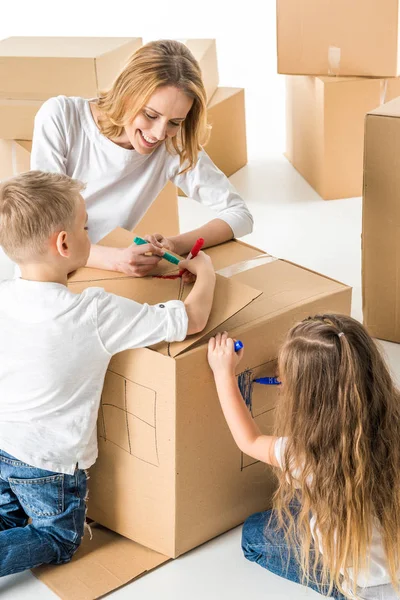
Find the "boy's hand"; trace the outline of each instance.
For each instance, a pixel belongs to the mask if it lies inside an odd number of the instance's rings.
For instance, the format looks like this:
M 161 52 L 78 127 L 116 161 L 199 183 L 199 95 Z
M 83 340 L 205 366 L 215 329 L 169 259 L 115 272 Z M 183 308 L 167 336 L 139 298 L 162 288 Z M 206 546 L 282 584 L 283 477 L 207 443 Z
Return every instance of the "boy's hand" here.
M 164 249 L 149 243 L 148 244 L 138 245 L 133 244 L 126 248 L 120 249 L 118 248 L 110 249 L 113 254 L 112 269 L 134 277 L 143 277 L 149 274 L 158 264 L 164 253 Z
M 208 349 L 208 362 L 215 375 L 224 373 L 234 375 L 237 366 L 243 356 L 243 348 L 239 352 L 235 352 L 234 345 L 234 340 L 228 337 L 228 332 L 218 333 L 215 337 L 209 340 Z
M 210 257 L 203 252 L 201 250 L 196 257 L 189 260 L 186 259 L 179 262 L 179 269 L 185 269 L 191 273 L 196 276 L 203 273 L 211 273 L 215 275 L 215 273 L 212 262 Z

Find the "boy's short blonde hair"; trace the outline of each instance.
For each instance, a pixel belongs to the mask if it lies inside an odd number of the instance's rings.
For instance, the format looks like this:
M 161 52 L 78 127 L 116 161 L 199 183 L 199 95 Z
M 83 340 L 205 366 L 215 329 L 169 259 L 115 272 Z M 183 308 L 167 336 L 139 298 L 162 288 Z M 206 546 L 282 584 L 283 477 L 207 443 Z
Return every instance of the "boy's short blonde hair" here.
M 77 200 L 80 193 L 85 187 L 82 183 L 63 174 L 47 173 L 40 171 L 30 171 L 4 181 L 0 185 L 0 244 L 8 256 L 15 262 L 22 263 L 45 253 L 46 249 L 46 243 L 51 236 L 58 231 L 69 230 L 73 224 L 77 210 Z

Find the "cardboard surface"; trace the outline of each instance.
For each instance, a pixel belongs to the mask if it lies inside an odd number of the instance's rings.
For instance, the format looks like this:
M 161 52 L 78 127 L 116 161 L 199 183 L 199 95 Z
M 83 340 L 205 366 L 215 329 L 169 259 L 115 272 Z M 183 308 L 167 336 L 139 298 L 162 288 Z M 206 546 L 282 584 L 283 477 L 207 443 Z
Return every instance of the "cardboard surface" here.
M 161 280 L 151 276 L 143 278 L 128 277 L 121 273 L 110 271 L 102 271 L 97 269 L 83 268 L 75 272 L 69 279 L 69 288 L 77 293 L 88 287 L 97 286 L 103 287 L 106 291 L 144 303 L 155 304 L 172 300 L 185 300 L 194 285 L 184 285 L 181 279 L 173 280 Z M 198 334 L 187 337 L 185 341 L 171 344 L 161 344 L 156 347 L 159 352 L 171 356 L 176 356 L 200 340 L 208 333 L 223 323 L 260 295 L 259 291 L 250 286 L 237 284 L 226 278 L 217 275 L 217 280 L 212 311 L 205 330 Z M 101 241 L 103 245 L 116 245 L 124 247 L 132 244 L 132 233 L 119 228 Z M 162 259 L 158 273 L 166 273 L 175 272 L 180 269 Z
M 235 445 L 224 420 L 216 394 L 213 378 L 206 359 L 206 342 L 211 333 L 208 327 L 195 346 L 184 348 L 178 353 L 172 349 L 170 357 L 162 353 L 165 349 L 142 349 L 124 352 L 112 358 L 106 378 L 98 424 L 99 438 L 99 459 L 91 470 L 89 516 L 107 527 L 165 555 L 175 557 L 239 524 L 251 513 L 268 507 L 274 487 L 274 480 L 268 468 L 243 456 Z M 223 323 L 215 327 L 214 331 L 226 329 L 244 342 L 246 350 L 245 359 L 241 369 L 251 368 L 259 375 L 271 375 L 279 346 L 287 330 L 294 322 L 311 314 L 328 311 L 349 313 L 351 293 L 348 287 L 292 264 L 266 256 L 263 263 L 258 249 L 233 241 L 210 250 L 219 268 L 225 268 L 234 261 L 242 263 L 230 278 L 219 277 L 219 282 L 263 288 L 263 294 Z M 255 400 L 255 416 L 264 430 L 271 430 L 277 398 L 268 390 L 258 390 Z M 104 281 L 110 290 L 121 292 L 121 282 L 117 278 Z M 117 490 L 112 507 L 107 500 L 112 490 Z M 218 295 L 213 312 L 220 310 Z M 162 291 L 164 298 L 168 289 L 158 280 L 163 286 Z M 148 283 L 142 281 L 140 287 L 148 289 Z M 122 232 L 117 230 L 112 236 L 122 236 Z M 127 514 L 126 505 L 132 508 Z
M 171 559 L 137 544 L 96 524 L 91 524 L 93 537 L 91 540 L 87 530 L 81 546 L 70 562 L 61 566 L 53 565 L 44 565 L 33 570 L 33 574 L 44 583 L 63 600 L 94 600 L 146 573 Z
M 57 37 L 12 37 L 0 41 L 0 98 L 43 100 L 62 94 L 68 96 L 96 97 L 99 91 L 109 87 L 132 53 L 142 45 L 142 38 L 125 38 Z
M 32 140 L 33 135 L 34 119 L 37 112 L 42 104 L 42 101 L 34 100 L 11 100 L 2 98 L 0 101 L 0 139 L 11 140 Z
M 358 196 L 362 194 L 364 132 L 364 116 L 383 102 L 400 95 L 400 77 L 389 80 L 361 78 L 304 77 L 287 77 L 286 132 L 287 137 L 286 156 L 297 170 L 325 200 Z
M 365 76 L 387 77 L 400 75 L 398 56 L 399 38 L 399 0 L 368 0 L 334 0 L 277 0 L 277 36 L 278 72 L 287 74 Z
M 198 62 L 199 63 L 206 92 L 208 101 L 209 101 L 215 92 L 218 86 L 219 80 L 216 44 L 215 39 L 183 39 L 182 41 L 191 51 Z
M 245 93 L 243 88 L 235 88 L 219 87 L 208 104 L 208 121 L 212 126 L 210 139 L 205 148 L 210 157 L 219 169 L 225 173 L 228 177 L 247 164 L 246 124 L 245 121 Z
M 400 149 L 400 97 L 367 115 L 365 125 L 364 189 L 363 195 L 362 250 L 362 279 L 364 323 L 374 337 L 400 343 L 400 174 L 398 160 Z

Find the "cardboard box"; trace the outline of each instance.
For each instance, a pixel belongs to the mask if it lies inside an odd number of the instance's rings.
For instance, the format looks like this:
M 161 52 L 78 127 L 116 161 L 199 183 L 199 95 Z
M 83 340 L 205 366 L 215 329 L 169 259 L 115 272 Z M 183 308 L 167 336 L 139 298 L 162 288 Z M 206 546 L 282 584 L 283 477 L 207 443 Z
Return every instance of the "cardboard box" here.
M 143 44 L 141 38 L 89 37 L 13 37 L 0 41 L 0 98 L 42 100 L 61 94 L 68 96 L 96 97 L 100 90 L 109 87 L 130 56 Z
M 277 38 L 278 72 L 286 74 L 361 76 L 387 77 L 400 75 L 399 52 L 399 0 L 368 0 L 334 0 L 277 0 Z
M 210 139 L 205 148 L 210 157 L 219 169 L 225 173 L 228 177 L 247 164 L 246 124 L 245 117 L 245 93 L 243 88 L 239 88 L 219 87 L 208 104 L 208 120 L 212 127 Z
M 216 43 L 215 39 L 182 39 L 181 41 L 190 49 L 200 66 L 208 100 L 210 100 L 218 87 L 219 79 L 217 57 Z
M 299 172 L 325 200 L 358 196 L 362 194 L 364 120 L 367 113 L 386 101 L 400 95 L 400 78 L 385 79 L 316 77 L 293 76 L 287 77 L 286 130 L 287 142 L 285 155 Z
M 362 281 L 364 322 L 371 334 L 375 337 L 399 343 L 400 338 L 400 180 L 398 158 L 400 151 L 400 97 L 366 115 L 365 125 L 365 142 L 362 236 Z
M 179 234 L 179 223 L 177 189 L 173 182 L 167 182 L 166 186 L 159 194 L 139 223 L 135 226 L 135 232 L 139 235 L 143 235 L 151 233 L 162 233 L 166 236 L 174 236 Z M 16 140 L 0 140 L 0 181 L 26 171 L 30 170 L 30 156 L 32 145 L 32 141 Z
M 11 140 L 32 140 L 33 135 L 34 119 L 43 101 L 31 100 L 18 100 L 0 99 L 0 139 Z
M 99 459 L 91 470 L 89 516 L 102 525 L 166 556 L 175 557 L 239 524 L 251 513 L 268 507 L 275 482 L 266 466 L 243 456 L 234 443 L 220 408 L 211 371 L 207 364 L 205 343 L 211 332 L 226 329 L 245 343 L 246 355 L 240 370 L 252 369 L 258 376 L 275 374 L 278 348 L 288 328 L 298 320 L 321 311 L 349 313 L 351 295 L 349 287 L 284 261 L 275 259 L 239 242 L 230 242 L 209 250 L 217 269 L 221 269 L 212 313 L 205 332 L 179 343 L 124 352 L 112 358 L 106 378 L 99 417 Z M 71 278 L 69 285 L 76 292 L 94 284 L 121 295 L 152 303 L 186 296 L 187 288 L 181 289 L 179 281 L 128 278 L 113 272 L 82 269 Z M 264 431 L 271 431 L 278 390 L 260 390 L 253 397 L 253 414 Z M 118 228 L 103 240 L 103 244 L 127 246 L 131 241 L 132 234 Z M 164 273 L 175 269 L 162 260 Z

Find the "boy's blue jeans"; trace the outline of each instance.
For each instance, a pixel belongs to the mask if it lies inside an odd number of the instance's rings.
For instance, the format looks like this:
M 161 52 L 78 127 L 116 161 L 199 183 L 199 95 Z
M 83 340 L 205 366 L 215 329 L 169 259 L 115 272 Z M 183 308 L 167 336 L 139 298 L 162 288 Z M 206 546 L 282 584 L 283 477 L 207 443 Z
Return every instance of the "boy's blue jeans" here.
M 242 547 L 244 555 L 248 560 L 255 562 L 264 568 L 281 577 L 297 583 L 302 583 L 302 570 L 294 552 L 289 547 L 283 530 L 278 527 L 276 511 L 270 510 L 252 515 L 244 523 L 242 535 Z M 321 594 L 326 596 L 328 589 L 313 579 L 311 569 L 310 574 L 311 579 L 307 585 Z M 340 600 L 346 600 L 344 596 L 334 587 L 331 597 Z M 298 508 L 294 504 L 290 509 L 295 520 L 298 513 Z M 313 564 L 314 556 L 312 549 L 310 555 L 311 564 Z M 317 568 L 317 578 L 319 572 Z
M 87 486 L 87 477 L 85 471 L 77 469 L 74 475 L 61 474 L 36 468 L 22 462 L 0 450 L 0 576 L 12 574 L 47 563 L 61 564 L 69 561 L 79 545 L 83 536 L 86 510 L 85 501 Z M 32 523 L 27 524 L 29 517 Z

